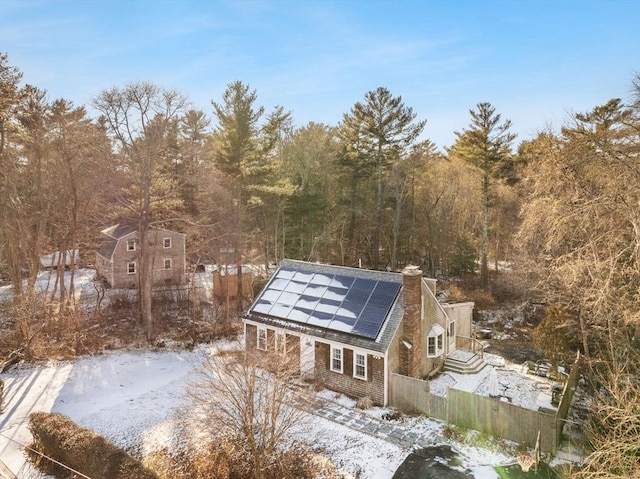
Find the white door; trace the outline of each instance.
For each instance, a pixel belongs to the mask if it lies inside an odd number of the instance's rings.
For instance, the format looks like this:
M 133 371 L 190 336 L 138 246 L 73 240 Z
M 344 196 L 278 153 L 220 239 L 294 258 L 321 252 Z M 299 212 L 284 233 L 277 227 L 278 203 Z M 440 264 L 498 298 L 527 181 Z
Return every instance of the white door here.
M 311 378 L 314 378 L 315 360 L 315 346 L 314 339 L 309 336 L 302 336 L 300 339 L 300 367 L 301 375 Z
M 455 320 L 449 320 L 447 324 L 448 347 L 448 354 L 456 350 L 456 325 Z

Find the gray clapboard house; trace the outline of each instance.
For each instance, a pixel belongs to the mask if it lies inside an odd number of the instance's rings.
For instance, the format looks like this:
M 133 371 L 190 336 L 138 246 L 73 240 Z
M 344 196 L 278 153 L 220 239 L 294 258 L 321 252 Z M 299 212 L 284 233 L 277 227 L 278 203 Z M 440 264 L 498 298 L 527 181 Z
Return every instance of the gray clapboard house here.
M 133 289 L 137 287 L 139 279 L 139 256 L 140 250 L 138 230 L 134 223 L 121 223 L 102 230 L 101 243 L 96 253 L 96 269 L 98 278 L 106 282 L 112 289 Z M 156 286 L 182 284 L 185 280 L 186 262 L 186 234 L 160 228 L 153 228 L 150 232 L 150 244 L 152 251 L 152 267 L 153 279 L 152 284 Z

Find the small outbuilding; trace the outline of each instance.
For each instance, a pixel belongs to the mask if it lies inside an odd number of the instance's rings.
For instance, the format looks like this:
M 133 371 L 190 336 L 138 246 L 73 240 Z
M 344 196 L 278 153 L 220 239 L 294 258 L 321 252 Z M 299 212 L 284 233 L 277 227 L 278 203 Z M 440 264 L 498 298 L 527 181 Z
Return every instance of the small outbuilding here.
M 215 300 L 221 304 L 228 299 L 235 299 L 238 295 L 239 278 L 237 265 L 222 265 L 224 266 L 215 267 L 212 273 L 213 277 L 213 295 Z M 248 266 L 243 265 L 241 270 L 242 274 L 242 294 L 244 298 L 252 298 L 252 275 L 251 270 Z

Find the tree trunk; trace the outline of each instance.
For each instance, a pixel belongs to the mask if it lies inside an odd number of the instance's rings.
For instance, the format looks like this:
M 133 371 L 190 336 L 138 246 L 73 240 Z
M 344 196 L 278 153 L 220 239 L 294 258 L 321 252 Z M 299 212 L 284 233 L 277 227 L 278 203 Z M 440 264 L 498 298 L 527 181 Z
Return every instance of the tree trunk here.
M 142 212 L 139 224 L 140 244 L 140 252 L 139 257 L 140 261 L 139 276 L 139 283 L 138 287 L 141 321 L 144 328 L 146 337 L 148 341 L 152 341 L 154 337 L 154 328 L 152 312 L 152 263 L 150 239 L 149 237 L 150 233 L 149 220 L 147 210 Z
M 236 277 L 237 281 L 237 313 L 238 315 L 242 314 L 243 306 L 243 276 L 242 272 L 243 254 L 242 248 L 243 232 L 243 215 L 242 206 L 240 206 L 238 210 L 238 222 L 237 224 L 238 230 L 235 253 L 236 257 L 235 259 L 236 263 L 237 275 Z
M 488 215 L 489 203 L 489 178 L 486 174 L 483 176 L 482 191 L 482 240 L 481 263 L 481 284 L 482 288 L 487 289 L 489 285 L 488 256 L 488 248 L 489 242 L 488 233 L 489 213 Z
M 375 223 L 373 226 L 373 240 L 372 269 L 376 270 L 379 269 L 379 253 L 380 231 L 382 220 L 382 146 L 379 142 L 378 144 L 377 159 L 377 180 L 376 203 Z
M 582 341 L 583 348 L 586 359 L 591 359 L 588 337 L 587 327 L 585 323 L 583 315 L 581 309 L 578 309 L 578 316 L 581 333 Z

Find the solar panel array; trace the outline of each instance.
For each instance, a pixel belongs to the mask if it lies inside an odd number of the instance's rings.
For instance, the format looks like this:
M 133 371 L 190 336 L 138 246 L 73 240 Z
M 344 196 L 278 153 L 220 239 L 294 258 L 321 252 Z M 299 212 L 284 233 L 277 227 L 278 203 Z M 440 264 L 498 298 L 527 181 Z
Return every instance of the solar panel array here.
M 401 286 L 399 283 L 351 277 L 338 274 L 329 274 L 282 268 L 277 270 L 274 276 L 255 302 L 252 309 L 254 312 L 301 323 L 353 334 L 368 338 L 375 339 L 397 296 Z

